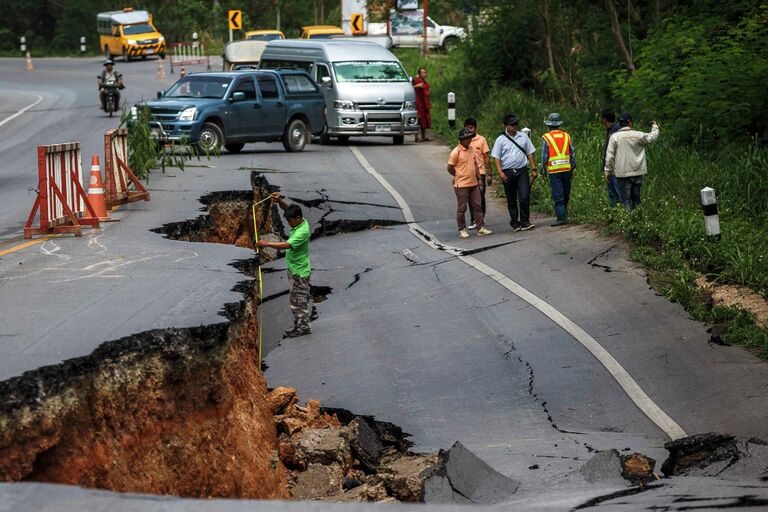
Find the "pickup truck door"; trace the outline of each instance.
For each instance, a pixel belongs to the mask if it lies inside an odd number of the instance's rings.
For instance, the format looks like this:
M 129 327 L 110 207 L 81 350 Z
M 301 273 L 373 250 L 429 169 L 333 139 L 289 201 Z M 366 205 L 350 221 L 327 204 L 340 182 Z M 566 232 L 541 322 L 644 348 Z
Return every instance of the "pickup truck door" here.
M 431 47 L 436 47 L 440 45 L 440 28 L 432 19 L 428 17 L 427 20 L 427 35 L 428 45 Z
M 246 76 L 238 79 L 234 87 L 230 93 L 229 117 L 225 131 L 227 139 L 238 138 L 247 138 L 258 132 L 259 128 L 260 111 L 261 105 L 258 99 L 254 82 L 253 76 Z M 245 99 L 240 101 L 232 101 L 232 97 L 235 92 L 241 92 L 245 94 Z
M 260 123 L 259 134 L 263 136 L 281 136 L 284 130 L 286 121 L 286 109 L 283 91 L 281 87 L 277 82 L 274 76 L 268 75 L 262 75 L 257 78 L 261 98 Z

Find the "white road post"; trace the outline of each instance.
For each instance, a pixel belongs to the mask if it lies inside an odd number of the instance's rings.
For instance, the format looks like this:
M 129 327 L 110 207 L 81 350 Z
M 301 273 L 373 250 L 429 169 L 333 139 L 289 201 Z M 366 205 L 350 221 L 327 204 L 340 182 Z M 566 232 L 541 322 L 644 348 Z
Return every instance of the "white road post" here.
M 448 106 L 448 122 L 450 127 L 453 128 L 455 127 L 455 121 L 456 117 L 455 106 L 456 98 L 454 92 L 449 92 L 447 96 Z
M 20 39 L 20 50 L 22 53 L 22 54 L 26 52 L 27 50 L 26 42 L 26 38 L 25 36 L 21 36 Z
M 84 36 L 83 35 L 80 39 L 80 49 L 81 53 L 85 53 L 86 51 L 86 37 Z
M 721 232 L 717 208 L 717 204 L 715 190 L 709 187 L 705 187 L 700 192 L 703 211 L 704 212 L 705 228 L 707 236 L 711 239 L 715 239 L 719 240 L 721 237 Z

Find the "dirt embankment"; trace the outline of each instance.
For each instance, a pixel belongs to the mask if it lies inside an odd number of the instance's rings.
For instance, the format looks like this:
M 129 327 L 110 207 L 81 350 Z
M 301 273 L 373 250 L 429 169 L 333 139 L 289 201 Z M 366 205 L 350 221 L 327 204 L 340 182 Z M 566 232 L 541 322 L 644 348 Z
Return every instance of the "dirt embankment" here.
M 259 367 L 255 286 L 251 280 L 240 285 L 246 300 L 224 307 L 230 322 L 196 328 L 149 331 L 106 343 L 90 355 L 30 372 L 0 384 L 0 481 L 26 480 L 65 483 L 115 490 L 200 497 L 289 498 L 288 473 L 277 454 L 277 433 L 267 400 L 268 390 Z M 246 244 L 252 236 L 253 225 L 249 210 L 246 222 L 231 222 L 232 208 L 246 208 L 267 191 L 264 183 L 254 183 L 254 193 L 234 201 L 210 201 L 216 218 L 207 215 L 197 220 L 209 228 L 202 241 Z M 257 222 L 270 229 L 268 216 L 257 215 Z

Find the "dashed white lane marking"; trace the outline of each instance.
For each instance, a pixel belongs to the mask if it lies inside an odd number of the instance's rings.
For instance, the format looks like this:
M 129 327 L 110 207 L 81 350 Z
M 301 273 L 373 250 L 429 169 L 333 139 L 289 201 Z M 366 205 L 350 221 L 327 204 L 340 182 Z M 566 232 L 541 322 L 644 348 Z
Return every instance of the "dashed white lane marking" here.
M 5 119 L 0 122 L 0 126 L 1 126 L 20 116 L 28 110 L 32 108 L 42 102 L 44 98 L 42 96 L 34 94 L 37 98 L 37 100 L 31 104 L 23 108 L 14 114 Z
M 460 249 L 441 244 L 438 239 L 415 222 L 411 209 L 397 190 L 370 164 L 357 147 L 351 146 L 350 149 L 362 167 L 388 191 L 401 208 L 409 229 L 421 241 L 433 248 L 437 248 L 455 255 L 458 259 L 494 280 L 514 294 L 537 309 L 576 339 L 601 363 L 641 411 L 673 440 L 687 436 L 684 430 L 655 403 L 642 389 L 621 364 L 603 347 L 585 331 L 554 307 L 502 273 L 471 256 L 462 256 Z

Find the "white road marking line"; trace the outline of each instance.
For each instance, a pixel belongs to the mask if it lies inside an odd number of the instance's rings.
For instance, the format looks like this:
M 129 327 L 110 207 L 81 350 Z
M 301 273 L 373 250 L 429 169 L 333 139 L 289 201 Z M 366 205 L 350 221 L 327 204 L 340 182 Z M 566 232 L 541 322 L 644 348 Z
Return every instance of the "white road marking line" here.
M 28 110 L 42 102 L 44 98 L 42 96 L 34 94 L 38 99 L 31 104 L 23 108 L 11 116 L 1 121 L 0 122 L 0 126 L 1 126 L 20 116 Z
M 601 363 L 641 411 L 673 440 L 687 436 L 684 430 L 655 403 L 612 355 L 585 331 L 551 305 L 500 272 L 471 256 L 462 256 L 459 249 L 441 244 L 439 240 L 416 223 L 410 208 L 404 199 L 374 167 L 370 164 L 357 147 L 351 145 L 350 149 L 362 167 L 388 191 L 401 208 L 409 229 L 416 237 L 429 246 L 456 255 L 458 259 L 486 275 L 537 309 L 577 340 Z

